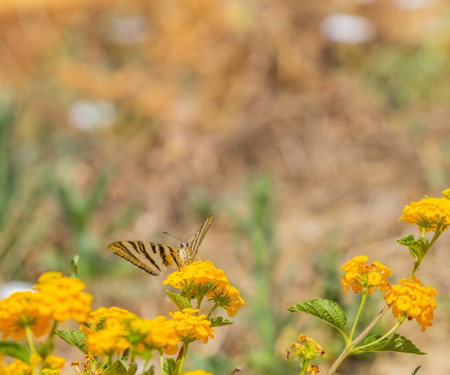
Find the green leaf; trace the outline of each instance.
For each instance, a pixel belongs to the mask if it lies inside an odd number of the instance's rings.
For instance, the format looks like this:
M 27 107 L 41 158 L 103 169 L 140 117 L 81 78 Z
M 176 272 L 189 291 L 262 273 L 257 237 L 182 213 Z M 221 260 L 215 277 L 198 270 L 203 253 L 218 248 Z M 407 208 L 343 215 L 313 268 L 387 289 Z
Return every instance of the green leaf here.
M 76 278 L 78 275 L 78 271 L 79 255 L 76 255 L 72 258 L 71 263 L 71 276 L 72 278 Z
M 172 358 L 166 358 L 166 359 L 163 366 L 163 374 L 166 375 L 177 375 L 178 373 L 178 365 L 176 361 Z
M 168 296 L 174 303 L 180 311 L 181 311 L 186 308 L 192 308 L 192 306 L 189 299 L 177 293 L 173 293 L 167 290 L 166 292 Z
M 137 369 L 137 364 L 135 363 L 131 363 L 129 367 L 127 371 L 126 370 L 126 375 L 135 375 L 137 371 L 138 367 Z
M 39 355 L 42 359 L 44 359 L 53 352 L 54 348 L 53 340 L 48 340 L 39 345 L 37 351 Z
M 392 336 L 384 339 L 371 345 L 369 345 L 377 340 L 382 336 L 378 335 L 374 335 L 370 336 L 365 339 L 363 345 L 361 345 L 365 347 L 358 350 L 358 347 L 355 348 L 355 352 L 359 353 L 368 352 L 382 352 L 386 351 L 399 352 L 405 353 L 418 354 L 422 355 L 427 353 L 421 352 L 410 340 L 398 334 L 395 334 Z
M 414 371 L 412 374 L 412 375 L 416 375 L 421 367 L 422 366 L 418 366 Z
M 346 324 L 347 320 L 345 313 L 339 305 L 333 301 L 325 299 L 313 299 L 311 300 L 303 301 L 300 303 L 287 308 L 290 312 L 304 312 L 312 315 L 317 317 L 326 323 L 332 326 L 344 334 Z
M 211 322 L 211 327 L 216 327 L 230 325 L 234 323 L 222 317 L 213 317 L 215 318 L 211 318 L 207 319 Z
M 140 374 L 143 375 L 153 375 L 155 374 L 155 370 L 153 365 L 151 365 L 151 367 Z
M 416 260 L 417 260 L 423 257 L 426 253 L 429 247 L 429 242 L 427 238 L 421 237 L 419 239 L 415 240 L 413 235 L 409 235 L 407 236 L 397 240 L 398 243 L 402 245 L 407 246 L 411 254 L 414 258 Z
M 103 371 L 104 375 L 127 375 L 127 370 L 126 368 L 120 360 L 118 360 L 114 362 L 109 366 L 105 369 Z
M 87 351 L 86 338 L 85 334 L 77 330 L 56 330 L 55 332 L 57 336 L 58 336 L 65 341 L 71 345 L 79 349 L 83 354 L 87 354 Z
M 13 357 L 25 363 L 30 364 L 30 355 L 28 350 L 26 346 L 22 344 L 16 342 L 8 341 L 0 341 L 0 355 Z

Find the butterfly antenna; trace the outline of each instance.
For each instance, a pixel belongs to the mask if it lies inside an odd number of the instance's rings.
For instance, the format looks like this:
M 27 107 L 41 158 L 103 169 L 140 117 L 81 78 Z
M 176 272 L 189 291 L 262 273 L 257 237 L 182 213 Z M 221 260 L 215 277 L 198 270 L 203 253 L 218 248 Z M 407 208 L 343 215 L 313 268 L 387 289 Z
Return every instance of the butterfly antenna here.
M 198 230 L 196 230 L 193 232 L 188 236 L 187 236 L 186 240 L 190 239 Z
M 164 234 L 179 240 L 181 242 L 183 242 L 183 240 L 178 237 L 167 232 L 163 232 L 163 234 Z

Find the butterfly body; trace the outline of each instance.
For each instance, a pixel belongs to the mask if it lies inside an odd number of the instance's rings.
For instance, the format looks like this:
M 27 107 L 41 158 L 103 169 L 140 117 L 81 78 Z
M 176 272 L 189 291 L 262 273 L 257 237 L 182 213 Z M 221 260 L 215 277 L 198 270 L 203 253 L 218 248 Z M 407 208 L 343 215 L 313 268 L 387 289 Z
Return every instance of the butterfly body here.
M 169 265 L 180 268 L 191 263 L 197 259 L 197 251 L 213 219 L 213 216 L 208 216 L 204 223 L 195 233 L 191 243 L 183 241 L 178 249 L 173 247 L 152 242 L 144 241 L 119 241 L 111 243 L 108 247 L 115 254 L 120 256 L 152 275 L 159 276 Z

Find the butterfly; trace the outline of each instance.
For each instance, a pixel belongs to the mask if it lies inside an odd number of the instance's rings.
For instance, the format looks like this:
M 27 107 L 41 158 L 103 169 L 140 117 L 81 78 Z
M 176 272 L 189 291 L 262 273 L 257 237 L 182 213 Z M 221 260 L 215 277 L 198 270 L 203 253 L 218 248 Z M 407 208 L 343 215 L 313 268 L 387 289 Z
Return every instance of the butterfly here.
M 183 241 L 178 248 L 147 241 L 119 241 L 111 243 L 108 247 L 115 254 L 125 259 L 152 275 L 158 276 L 170 265 L 180 268 L 191 263 L 197 259 L 197 251 L 213 219 L 213 215 L 207 217 L 202 226 L 194 233 L 192 242 Z

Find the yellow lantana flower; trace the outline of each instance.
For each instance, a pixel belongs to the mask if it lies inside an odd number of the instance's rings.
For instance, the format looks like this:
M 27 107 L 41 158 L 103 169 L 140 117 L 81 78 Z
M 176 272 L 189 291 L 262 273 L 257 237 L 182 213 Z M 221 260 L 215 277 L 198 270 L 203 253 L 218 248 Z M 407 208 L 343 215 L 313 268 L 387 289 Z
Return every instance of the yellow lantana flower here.
M 90 313 L 89 320 L 86 325 L 81 325 L 80 330 L 86 334 L 88 347 L 88 351 L 100 355 L 107 354 L 114 350 L 121 353 L 131 345 L 126 338 L 127 332 L 126 327 L 126 323 L 135 319 L 139 319 L 137 316 L 124 309 L 113 307 L 109 308 L 101 307 L 100 308 Z
M 45 358 L 45 360 L 43 364 L 43 369 L 40 374 L 49 374 L 47 375 L 55 374 L 59 374 L 61 369 L 62 370 L 65 366 L 65 361 L 63 358 L 52 355 L 50 355 Z
M 130 344 L 126 338 L 127 332 L 125 328 L 118 325 L 116 326 L 110 327 L 107 329 L 99 330 L 91 334 L 87 337 L 87 341 L 88 351 L 95 354 L 100 355 L 105 355 L 117 352 L 118 353 L 123 353 L 126 349 L 130 347 Z
M 437 232 L 435 231 L 443 232 L 447 230 L 450 223 L 450 189 L 448 189 L 443 191 L 444 197 L 442 198 L 427 197 L 417 202 L 410 202 L 410 204 L 405 206 L 402 216 L 399 219 L 399 221 L 404 220 L 408 225 L 416 224 L 420 230 L 425 229 L 427 232 L 432 231 Z
M 44 362 L 42 362 L 42 358 L 36 353 L 31 354 L 31 365 L 30 365 L 19 360 L 17 360 L 9 365 L 3 370 L 0 365 L 0 375 L 35 375 L 35 371 L 32 369 L 41 364 L 41 369 L 38 373 L 41 375 L 59 375 L 62 368 L 64 368 L 65 363 L 63 358 L 58 357 L 51 355 L 48 356 Z
M 138 350 L 143 350 L 146 348 L 151 350 L 156 349 L 163 349 L 168 354 L 175 354 L 178 349 L 178 344 L 180 341 L 174 322 L 167 320 L 167 318 L 163 316 L 159 316 L 152 320 L 148 319 L 136 319 L 131 321 L 129 327 L 131 332 L 131 336 L 139 340 L 137 343 Z
M 398 285 L 393 285 L 389 291 L 385 294 L 384 298 L 389 306 L 392 307 L 393 315 L 398 319 L 402 317 L 405 312 L 408 319 L 416 319 L 417 323 L 422 326 L 422 332 L 425 331 L 428 326 L 432 326 L 432 321 L 434 317 L 433 311 L 436 307 L 435 296 L 436 298 L 437 293 L 435 289 L 429 286 L 423 287 L 420 281 L 414 275 L 411 280 L 405 278 L 401 279 Z
M 230 284 L 223 270 L 216 268 L 211 261 L 197 261 L 183 267 L 180 271 L 176 271 L 170 274 L 163 283 L 163 285 L 168 284 L 177 289 L 183 290 L 186 286 L 190 286 L 194 290 L 199 287 L 207 285 L 207 284 L 212 285 L 212 288 L 222 288 Z
M 25 336 L 25 327 L 29 326 L 34 336 L 39 337 L 50 331 L 51 314 L 43 314 L 41 307 L 41 299 L 39 293 L 27 291 L 25 292 L 17 292 L 6 298 L 0 301 L 0 329 L 3 333 L 3 340 L 11 336 L 17 340 L 22 340 Z
M 128 320 L 132 320 L 137 318 L 137 316 L 125 309 L 114 307 L 109 308 L 101 307 L 96 310 L 90 313 L 88 321 L 80 326 L 80 330 L 87 335 L 88 335 L 98 330 L 107 329 L 115 326 L 119 326 L 124 327 L 124 321 Z M 98 327 L 100 323 L 101 327 Z
M 365 264 L 368 260 L 368 256 L 361 255 L 353 258 L 344 264 L 339 270 L 346 271 L 341 280 L 345 292 L 349 292 L 350 286 L 355 293 L 360 293 L 364 292 L 371 295 L 375 287 L 383 292 L 390 288 L 390 283 L 385 279 L 391 276 L 391 269 L 376 261 L 369 265 Z
M 213 300 L 219 306 L 223 307 L 227 312 L 230 317 L 235 315 L 240 307 L 244 306 L 245 304 L 237 289 L 231 286 L 223 270 L 216 268 L 211 261 L 198 261 L 183 267 L 180 271 L 172 272 L 162 284 L 168 284 L 177 289 L 183 290 L 187 294 L 205 296 Z
M 194 309 L 184 309 L 183 312 L 177 311 L 170 314 L 176 330 L 179 337 L 181 341 L 188 343 L 197 340 L 201 340 L 205 343 L 207 343 L 209 338 L 215 338 L 214 335 L 215 329 L 211 327 L 211 322 L 206 319 L 206 315 L 201 315 L 199 316 L 193 315 L 193 313 L 199 311 Z
M 87 321 L 91 310 L 91 302 L 93 298 L 91 295 L 83 292 L 86 287 L 85 284 L 76 278 L 66 277 L 59 272 L 49 272 L 41 275 L 38 280 L 38 284 L 33 287 L 40 292 L 39 296 L 41 299 L 40 310 L 43 315 L 51 315 L 55 320 L 60 322 L 68 320 L 72 318 L 81 323 Z
M 34 375 L 34 372 L 31 366 L 19 360 L 15 360 L 17 361 L 13 362 L 9 365 L 4 368 L 2 375 Z
M 244 300 L 240 297 L 240 293 L 237 289 L 230 285 L 226 285 L 225 287 L 221 289 L 217 288 L 211 292 L 206 295 L 209 298 L 213 299 L 218 305 L 222 307 L 226 310 L 229 317 L 236 315 L 237 311 L 240 307 L 245 305 Z

